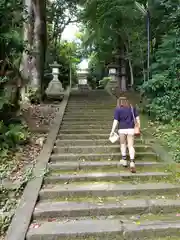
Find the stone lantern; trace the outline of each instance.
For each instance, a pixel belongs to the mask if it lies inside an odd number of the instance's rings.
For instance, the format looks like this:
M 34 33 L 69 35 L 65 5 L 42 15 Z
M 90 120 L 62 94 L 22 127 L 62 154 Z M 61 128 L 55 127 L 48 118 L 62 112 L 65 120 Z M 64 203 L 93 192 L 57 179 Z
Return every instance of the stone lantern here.
M 55 62 L 49 66 L 52 67 L 52 74 L 53 78 L 50 82 L 47 89 L 46 90 L 46 94 L 48 98 L 48 99 L 61 100 L 63 99 L 64 95 L 64 90 L 62 86 L 62 84 L 59 80 L 58 78 L 59 72 L 60 64 L 59 64 L 56 62 Z
M 89 71 L 88 70 L 88 65 L 86 61 L 82 61 L 79 65 L 79 68 L 77 72 L 78 82 L 78 88 L 81 90 L 89 90 L 90 88 L 88 84 L 88 80 L 87 79 Z
M 117 88 L 119 87 L 119 76 L 118 67 L 120 67 L 116 64 L 109 64 L 108 67 L 109 74 L 108 74 L 111 79 L 107 84 L 107 87 L 106 85 L 107 90 L 113 91 Z

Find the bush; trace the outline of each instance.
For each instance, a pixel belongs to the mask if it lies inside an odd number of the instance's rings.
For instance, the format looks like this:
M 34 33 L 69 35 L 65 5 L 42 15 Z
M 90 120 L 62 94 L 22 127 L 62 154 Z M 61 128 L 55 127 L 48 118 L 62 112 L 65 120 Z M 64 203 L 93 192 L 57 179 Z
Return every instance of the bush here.
M 104 77 L 103 79 L 99 81 L 99 85 L 100 87 L 105 88 L 110 80 L 111 80 L 111 77 Z
M 8 151 L 13 148 L 17 146 L 15 145 L 21 144 L 25 141 L 26 141 L 29 136 L 29 134 L 27 130 L 24 126 L 17 124 L 18 125 L 11 124 L 7 126 L 1 120 L 0 125 L 0 156 L 5 157 Z
M 172 30 L 165 36 L 156 54 L 156 62 L 152 65 L 153 73 L 153 78 L 143 84 L 141 89 L 143 94 L 148 99 L 147 109 L 156 119 L 161 121 L 168 122 L 174 119 L 180 120 L 180 59 L 179 55 L 180 49 L 180 41 L 179 34 L 180 36 L 180 31 Z
M 167 148 L 172 156 L 173 156 L 173 160 L 174 160 L 179 163 L 180 161 L 180 139 L 179 135 L 180 131 L 180 122 L 176 121 L 171 121 L 170 123 L 161 125 L 160 123 L 156 124 L 155 131 L 155 137 L 159 139 L 163 145 Z

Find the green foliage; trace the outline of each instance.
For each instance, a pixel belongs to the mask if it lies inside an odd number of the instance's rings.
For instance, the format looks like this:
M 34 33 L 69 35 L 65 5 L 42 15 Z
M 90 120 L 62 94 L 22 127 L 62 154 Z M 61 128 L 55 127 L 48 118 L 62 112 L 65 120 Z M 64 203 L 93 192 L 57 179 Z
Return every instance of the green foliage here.
M 180 59 L 179 55 L 180 49 L 180 30 L 173 29 L 165 36 L 163 40 L 156 53 L 156 62 L 152 65 L 154 74 L 152 78 L 147 82 L 142 85 L 142 90 L 144 94 L 149 99 L 149 103 L 147 106 L 147 108 L 153 116 L 155 116 L 157 120 L 161 120 L 167 122 L 173 119 L 180 119 L 180 77 L 179 73 L 180 63 Z
M 71 68 L 72 78 L 72 82 L 76 84 L 77 78 L 76 74 L 77 66 L 80 63 L 82 54 L 81 53 L 80 43 L 72 42 L 62 41 L 58 43 L 57 44 L 56 48 L 52 43 L 50 46 L 48 50 L 46 62 L 46 69 L 50 70 L 48 71 L 53 71 L 50 69 L 48 69 L 50 63 L 51 64 L 54 60 L 55 55 L 56 57 L 56 61 L 61 65 L 60 67 L 60 71 L 59 78 L 62 83 L 64 88 L 65 88 L 69 85 L 70 75 L 70 66 Z
M 110 77 L 104 77 L 103 79 L 99 81 L 99 86 L 102 86 L 104 89 L 106 87 L 108 83 L 111 79 Z
M 29 87 L 28 89 L 28 93 L 27 94 L 28 98 L 31 102 L 33 104 L 39 104 L 41 101 L 41 94 L 39 90 L 40 89 L 37 89 Z
M 165 147 L 169 149 L 168 150 L 173 157 L 173 161 L 174 160 L 179 163 L 180 163 L 180 139 L 179 135 L 180 129 L 180 122 L 176 121 L 171 121 L 170 123 L 166 124 L 156 123 L 155 131 L 154 136 L 158 138 Z
M 146 99 L 146 110 L 154 117 L 158 120 L 168 122 L 174 119 L 180 119 L 180 69 L 180 23 L 179 0 L 164 0 L 160 1 L 152 0 L 148 1 L 148 7 L 145 0 L 140 0 L 135 5 L 135 1 L 127 0 L 118 1 L 114 0 L 110 1 L 106 0 L 93 0 L 91 1 L 85 1 L 83 13 L 83 17 L 85 25 L 84 36 L 84 44 L 89 51 L 91 58 L 90 64 L 92 76 L 99 80 L 107 76 L 106 67 L 110 62 L 114 61 L 114 55 L 119 54 L 121 49 L 125 49 L 124 55 L 127 65 L 131 66 L 131 77 L 133 73 L 135 82 L 134 86 L 139 87 Z M 150 61 L 151 78 L 147 83 L 147 31 L 146 27 L 147 11 L 150 15 L 151 32 L 150 47 L 151 56 Z
M 13 1 L 15 0 L 3 1 L 1 0 L 0 3 L 0 44 L 1 50 L 0 57 L 1 61 L 3 59 L 7 56 L 11 56 L 14 54 L 18 54 L 18 52 L 22 50 L 23 44 L 21 33 L 22 28 L 23 18 L 22 14 L 20 14 L 23 10 L 22 0 Z
M 26 128 L 23 128 L 25 127 L 21 125 L 17 125 L 11 124 L 7 126 L 1 120 L 0 125 L 0 156 L 3 157 L 7 157 L 8 151 L 13 148 L 17 146 L 16 145 L 20 144 L 25 141 L 28 137 L 28 132 Z

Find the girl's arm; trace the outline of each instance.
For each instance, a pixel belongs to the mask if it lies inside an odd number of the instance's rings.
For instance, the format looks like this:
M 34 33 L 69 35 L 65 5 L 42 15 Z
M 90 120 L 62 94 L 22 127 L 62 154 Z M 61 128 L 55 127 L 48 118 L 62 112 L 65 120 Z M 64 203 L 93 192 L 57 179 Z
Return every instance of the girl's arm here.
M 139 114 L 136 108 L 134 108 L 134 113 L 136 121 L 139 127 L 140 127 L 140 119 Z
M 116 107 L 114 114 L 114 118 L 112 128 L 111 133 L 112 135 L 115 131 L 118 125 L 119 121 L 119 112 L 117 108 Z
M 112 127 L 111 134 L 114 133 L 117 127 L 119 122 L 117 121 L 119 120 L 114 119 Z
M 136 121 L 140 129 L 140 117 L 138 115 L 136 118 Z

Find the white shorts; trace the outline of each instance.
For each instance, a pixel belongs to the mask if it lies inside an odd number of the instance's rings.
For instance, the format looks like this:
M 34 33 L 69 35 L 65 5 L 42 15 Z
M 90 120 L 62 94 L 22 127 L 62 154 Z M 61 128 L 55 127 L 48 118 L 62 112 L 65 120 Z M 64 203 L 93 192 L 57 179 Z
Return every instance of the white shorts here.
M 134 129 L 119 129 L 118 132 L 120 134 L 130 135 L 134 135 L 135 133 L 134 134 Z

